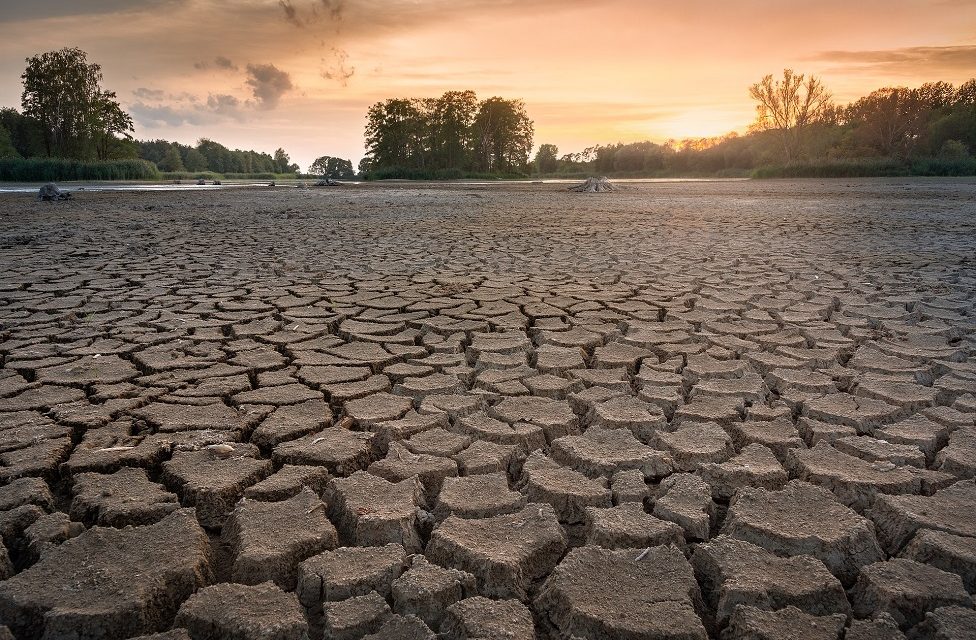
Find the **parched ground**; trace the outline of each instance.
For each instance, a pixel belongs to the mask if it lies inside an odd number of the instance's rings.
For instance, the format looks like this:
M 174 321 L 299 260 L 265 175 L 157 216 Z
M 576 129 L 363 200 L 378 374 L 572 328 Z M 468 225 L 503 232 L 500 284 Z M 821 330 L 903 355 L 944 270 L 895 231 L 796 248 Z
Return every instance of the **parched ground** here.
M 71 202 L 40 203 L 20 194 L 0 198 L 0 638 L 252 638 L 575 638 L 971 638 L 976 621 L 976 182 L 928 180 L 630 183 L 614 194 L 571 194 L 561 185 L 370 185 L 323 189 L 267 189 L 141 193 L 79 192 Z

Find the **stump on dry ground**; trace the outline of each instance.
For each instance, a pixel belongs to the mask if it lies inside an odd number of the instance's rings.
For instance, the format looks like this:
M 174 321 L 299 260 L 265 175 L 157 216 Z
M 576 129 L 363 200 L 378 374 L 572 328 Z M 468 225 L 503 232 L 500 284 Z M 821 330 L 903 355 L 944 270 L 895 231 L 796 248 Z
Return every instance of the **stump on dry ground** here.
M 71 198 L 71 194 L 61 190 L 53 183 L 47 183 L 39 189 L 38 198 L 41 200 L 46 201 L 67 200 Z
M 584 183 L 570 187 L 569 191 L 580 192 L 611 192 L 616 190 L 615 188 L 606 177 L 594 178 L 592 177 L 587 179 Z

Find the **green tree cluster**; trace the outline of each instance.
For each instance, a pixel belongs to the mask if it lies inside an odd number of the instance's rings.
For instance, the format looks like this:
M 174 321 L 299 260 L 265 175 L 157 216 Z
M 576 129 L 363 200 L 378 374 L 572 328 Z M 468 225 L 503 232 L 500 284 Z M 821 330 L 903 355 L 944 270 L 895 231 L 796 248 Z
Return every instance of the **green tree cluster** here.
M 331 156 L 323 156 L 316 159 L 309 168 L 309 174 L 325 178 L 350 179 L 355 177 L 355 173 L 351 161 Z
M 138 157 L 155 163 L 160 171 L 197 173 L 209 171 L 222 174 L 268 174 L 297 173 L 299 169 L 298 165 L 292 163 L 287 153 L 279 148 L 274 155 L 255 151 L 232 150 L 212 140 L 204 138 L 198 141 L 195 147 L 178 143 L 161 140 L 135 141 Z
M 528 168 L 534 130 L 522 101 L 495 97 L 479 102 L 474 91 L 450 91 L 437 98 L 420 99 L 406 98 L 391 99 L 372 105 L 367 113 L 366 140 L 367 154 L 360 166 L 360 171 L 394 177 L 399 173 L 410 176 L 415 172 L 451 172 L 508 173 L 525 172 Z
M 22 103 L 23 115 L 37 123 L 45 156 L 86 160 L 91 159 L 104 160 L 128 155 L 121 149 L 120 140 L 131 139 L 133 124 L 131 117 L 123 111 L 116 99 L 116 94 L 101 87 L 102 75 L 100 65 L 88 62 L 86 53 L 76 48 L 66 48 L 41 54 L 27 59 L 27 66 L 22 76 L 23 84 Z

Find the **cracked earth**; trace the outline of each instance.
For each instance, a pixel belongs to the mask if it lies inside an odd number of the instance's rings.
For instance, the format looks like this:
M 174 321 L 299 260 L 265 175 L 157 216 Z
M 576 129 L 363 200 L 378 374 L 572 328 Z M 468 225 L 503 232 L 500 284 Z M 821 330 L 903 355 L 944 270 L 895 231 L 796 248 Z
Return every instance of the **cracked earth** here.
M 613 194 L 571 194 L 558 185 L 365 185 L 323 190 L 240 190 L 158 193 L 80 193 L 69 203 L 37 203 L 24 196 L 0 195 L 0 638 L 317 639 L 424 639 L 971 638 L 976 624 L 976 185 L 970 181 L 842 180 L 631 184 Z

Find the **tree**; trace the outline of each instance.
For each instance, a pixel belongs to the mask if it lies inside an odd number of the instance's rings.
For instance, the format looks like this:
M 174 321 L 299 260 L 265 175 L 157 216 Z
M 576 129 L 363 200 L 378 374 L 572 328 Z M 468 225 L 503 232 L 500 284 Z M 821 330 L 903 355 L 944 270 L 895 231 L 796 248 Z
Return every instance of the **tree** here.
M 273 168 L 275 173 L 296 173 L 300 170 L 297 164 L 292 164 L 289 156 L 282 148 L 278 148 L 275 152 L 273 158 Z
M 6 128 L 9 133 L 12 144 L 20 156 L 27 158 L 44 155 L 45 151 L 42 132 L 38 122 L 21 114 L 13 108 L 1 108 L 0 113 L 0 126 Z
M 750 96 L 757 102 L 757 119 L 753 128 L 758 131 L 776 131 L 781 143 L 786 162 L 791 163 L 799 157 L 804 135 L 808 126 L 820 120 L 828 110 L 831 104 L 831 95 L 819 79 L 813 76 L 806 80 L 805 74 L 796 74 L 792 69 L 784 69 L 782 80 L 773 81 L 773 75 L 768 75 L 749 89 Z
M 7 158 L 18 158 L 22 157 L 13 144 L 9 131 L 4 126 L 0 125 L 0 159 Z
M 218 143 L 205 138 L 198 141 L 197 150 L 206 160 L 209 170 L 219 173 L 232 173 L 237 171 L 238 167 L 235 166 L 233 154 L 229 149 Z
M 208 167 L 207 158 L 196 149 L 191 147 L 181 148 L 181 156 L 184 167 L 188 171 L 194 172 L 207 171 Z
M 111 146 L 108 138 L 132 131 L 132 120 L 121 109 L 114 93 L 101 89 L 102 73 L 99 65 L 88 62 L 86 53 L 76 48 L 67 48 L 27 58 L 27 66 L 22 76 L 23 83 L 22 104 L 24 115 L 37 121 L 40 125 L 46 155 L 76 158 L 103 157 Z
M 92 110 L 89 129 L 98 159 L 105 160 L 111 158 L 120 135 L 123 140 L 132 140 L 131 132 L 134 128 L 132 118 L 125 112 L 121 108 L 117 101 L 115 92 L 102 91 L 97 98 Z
M 442 169 L 464 168 L 467 163 L 471 145 L 472 128 L 478 108 L 478 101 L 474 90 L 445 92 L 440 98 L 433 100 L 429 106 L 431 163 L 435 168 Z
M 426 163 L 423 141 L 425 137 L 426 122 L 420 101 L 409 99 L 390 99 L 371 106 L 367 114 L 367 125 L 365 134 L 367 153 L 374 168 L 423 168 Z
M 927 108 L 918 92 L 900 87 L 879 89 L 849 105 L 845 111 L 845 120 L 855 126 L 854 135 L 857 140 L 883 156 L 907 157 L 919 142 L 925 127 Z
M 936 82 L 925 83 L 916 90 L 919 99 L 930 109 L 941 109 L 949 106 L 955 101 L 956 95 L 956 91 L 952 84 L 940 81 Z
M 533 162 L 537 173 L 551 173 L 555 172 L 558 166 L 558 146 L 551 144 L 541 144 Z
M 474 131 L 474 154 L 478 170 L 485 172 L 501 172 L 522 171 L 527 167 L 534 133 L 533 123 L 526 114 L 524 104 L 521 100 L 508 100 L 498 97 L 494 97 L 481 102 L 473 127 Z
M 971 79 L 959 86 L 954 99 L 956 103 L 976 107 L 976 79 Z
M 156 164 L 161 171 L 172 172 L 176 172 L 185 171 L 186 169 L 178 149 L 174 144 L 168 147 L 162 160 Z
M 310 174 L 328 178 L 352 179 L 355 175 L 351 161 L 329 156 L 322 156 L 314 161 L 308 170 Z

